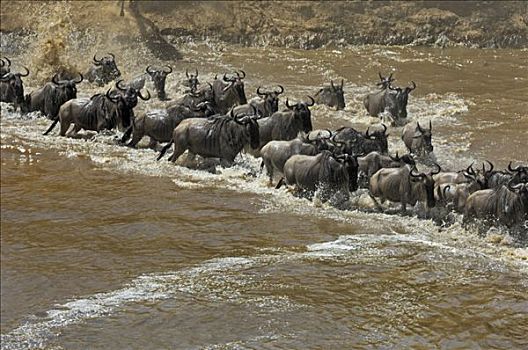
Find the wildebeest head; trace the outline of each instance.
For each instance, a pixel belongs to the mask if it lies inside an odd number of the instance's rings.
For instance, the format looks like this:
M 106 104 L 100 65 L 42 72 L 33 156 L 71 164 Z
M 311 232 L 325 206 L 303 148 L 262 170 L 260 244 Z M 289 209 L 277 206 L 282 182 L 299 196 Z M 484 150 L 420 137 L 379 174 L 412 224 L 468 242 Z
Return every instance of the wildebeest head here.
M 432 152 L 434 148 L 432 145 L 432 124 L 430 120 L 429 125 L 429 129 L 425 129 L 420 126 L 419 122 L 415 123 L 417 124 L 414 138 L 419 140 L 422 141 L 418 143 L 418 149 L 421 149 L 420 148 L 424 150 L 428 153 Z
M 261 87 L 260 86 L 258 87 L 256 92 L 260 97 L 264 99 L 264 103 L 268 106 L 270 111 L 270 115 L 278 111 L 279 99 L 279 95 L 283 93 L 285 91 L 284 90 L 283 86 L 279 85 L 277 86 L 281 89 L 279 91 L 275 90 L 271 91 L 272 92 L 267 91 L 263 91 L 263 92 L 260 91 Z
M 441 167 L 436 163 L 434 163 L 437 168 L 437 171 L 432 171 L 428 173 L 415 173 L 416 168 L 414 166 L 410 172 L 410 180 L 413 182 L 420 182 L 423 184 L 426 196 L 427 207 L 432 208 L 436 205 L 434 194 L 434 190 L 435 182 L 433 178 L 433 175 L 437 174 L 441 171 Z
M 311 113 L 309 107 L 314 105 L 315 103 L 314 99 L 310 96 L 308 96 L 312 103 L 303 102 L 299 102 L 293 105 L 289 105 L 288 98 L 285 103 L 286 107 L 294 112 L 294 116 L 302 121 L 303 127 L 303 132 L 307 133 L 313 130 L 311 119 Z
M 138 97 L 145 101 L 149 100 L 151 97 L 150 92 L 147 90 L 148 97 L 144 97 L 139 90 L 131 87 L 122 87 L 121 84 L 123 80 L 119 80 L 115 86 L 119 90 L 119 94 L 112 96 L 112 100 L 117 106 L 117 110 L 121 117 L 122 121 L 123 127 L 127 128 L 130 124 L 130 120 L 133 116 L 132 109 L 137 106 L 138 101 Z
M 405 154 L 402 156 L 400 158 L 397 151 L 395 157 L 389 155 L 390 159 L 395 162 L 403 164 L 407 164 L 413 166 L 417 165 L 416 164 L 415 160 L 413 159 L 412 155 L 408 154 Z
M 407 87 L 403 89 L 397 87 L 393 87 L 389 85 L 390 93 L 386 94 L 386 104 L 389 111 L 392 116 L 399 119 L 406 118 L 407 116 L 407 111 L 406 109 L 408 101 L 408 94 L 416 88 L 416 84 L 412 80 L 412 87 Z
M 376 83 L 376 86 L 379 86 L 381 90 L 383 90 L 389 88 L 389 87 L 394 80 L 392 77 L 393 73 L 390 74 L 389 77 L 383 77 L 381 74 L 381 72 L 379 72 L 380 82 Z
M 191 106 L 191 109 L 195 111 L 196 112 L 202 112 L 206 118 L 215 114 L 213 103 L 209 101 L 199 102 L 196 106 Z
M 525 214 L 528 209 L 528 183 L 525 182 L 514 184 L 514 179 L 513 179 L 508 182 L 508 189 L 513 192 L 519 195 L 523 204 L 525 212 Z
M 0 77 L 10 72 L 11 61 L 6 57 L 0 59 Z
M 52 83 L 58 88 L 59 88 L 67 99 L 68 100 L 77 98 L 77 91 L 76 84 L 82 83 L 83 79 L 83 75 L 79 73 L 79 78 L 78 80 L 74 79 L 70 80 L 58 80 L 58 74 L 55 74 L 52 79 Z
M 349 178 L 349 190 L 353 192 L 357 190 L 358 186 L 358 181 L 357 183 L 358 175 L 358 168 L 357 155 L 350 155 L 345 153 L 337 156 L 334 158 L 346 166 L 345 167 L 347 171 Z
M 336 86 L 332 79 L 330 83 L 330 87 L 322 88 L 318 93 L 318 103 L 322 103 L 332 107 L 336 106 L 336 110 L 343 110 L 345 107 L 344 94 L 343 89 L 344 81 L 342 78 L 341 84 Z
M 23 83 L 21 77 L 25 77 L 29 75 L 29 71 L 26 67 L 22 66 L 25 69 L 26 73 L 14 73 L 10 72 L 5 74 L 0 77 L 0 81 L 9 84 L 11 88 L 14 92 L 16 102 L 20 105 L 24 104 L 25 99 L 24 98 L 24 90 Z
M 486 174 L 484 164 L 483 167 L 484 171 L 483 172 L 477 171 L 473 168 L 473 163 L 471 163 L 462 173 L 466 179 L 470 180 L 470 182 L 473 182 L 479 185 L 480 189 L 484 189 L 488 188 L 488 181 L 491 174 L 491 171 L 487 176 Z M 491 166 L 490 170 L 494 169 L 493 168 L 493 164 L 489 163 Z
M 379 143 L 380 149 L 380 153 L 386 154 L 388 151 L 388 134 L 386 134 L 387 128 L 385 124 L 382 124 L 383 128 L 383 130 L 377 130 L 372 132 L 368 131 L 371 129 L 367 128 L 365 135 L 365 137 L 370 140 L 375 140 L 378 145 Z M 372 150 L 365 150 L 363 151 L 369 152 Z
M 244 71 L 240 70 L 240 73 L 237 71 L 235 72 L 236 76 L 227 77 L 224 73 L 223 81 L 229 83 L 226 87 L 224 87 L 222 92 L 226 93 L 228 90 L 232 89 L 239 100 L 239 104 L 247 104 L 247 101 L 244 88 L 244 84 L 242 80 L 244 79 L 246 75 Z M 242 72 L 242 77 L 240 74 Z
M 248 115 L 234 116 L 232 108 L 230 114 L 231 118 L 237 123 L 244 126 L 249 136 L 249 140 L 251 148 L 258 148 L 260 144 L 260 139 L 259 126 L 257 120 L 259 118 L 258 111 L 253 106 L 254 115 Z
M 195 74 L 189 74 L 187 68 L 186 71 L 186 75 L 187 79 L 184 83 L 184 85 L 189 87 L 191 93 L 195 93 L 197 91 L 199 83 L 198 78 L 198 71 L 199 70 L 195 69 Z
M 166 66 L 162 69 L 153 69 L 152 66 L 147 66 L 146 72 L 151 78 L 160 100 L 166 100 L 166 94 L 165 89 L 166 79 L 167 75 L 171 73 L 173 69 L 169 66 Z
M 115 59 L 115 55 L 109 52 L 109 56 L 106 56 L 98 60 L 95 54 L 93 58 L 93 63 L 95 66 L 102 67 L 102 74 L 105 78 L 107 77 L 111 80 L 118 78 L 122 75 L 116 65 Z
M 512 180 L 516 183 L 528 183 L 528 167 L 519 165 L 515 167 L 512 167 L 512 162 L 510 161 L 508 165 L 508 169 L 513 175 Z

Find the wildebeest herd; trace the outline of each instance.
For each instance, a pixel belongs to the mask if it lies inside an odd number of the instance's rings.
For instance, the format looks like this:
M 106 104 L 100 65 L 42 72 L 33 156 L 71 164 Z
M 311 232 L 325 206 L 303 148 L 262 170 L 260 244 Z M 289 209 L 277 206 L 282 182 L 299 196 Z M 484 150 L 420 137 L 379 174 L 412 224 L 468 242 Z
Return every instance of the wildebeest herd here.
M 42 87 L 25 95 L 22 79 L 30 74 L 24 66 L 24 73 L 12 71 L 12 63 L 7 57 L 0 60 L 0 101 L 11 103 L 23 113 L 39 111 L 53 121 L 44 134 L 49 134 L 59 122 L 61 136 L 73 136 L 83 129 L 98 132 L 117 128 L 123 132 L 118 144 L 135 148 L 144 136 L 150 137 L 150 147 L 166 142 L 158 156 L 158 161 L 173 146 L 169 160 L 175 162 L 187 150 L 187 160 L 197 157 L 218 159 L 222 166 L 231 166 L 239 153 L 243 152 L 262 158 L 261 169 L 265 169 L 271 184 L 292 186 L 296 194 L 329 203 L 337 207 L 350 208 L 351 193 L 365 187 L 378 210 L 385 211 L 380 202 L 387 200 L 401 204 L 401 212 L 405 215 L 408 205 L 413 206 L 418 202 L 424 203 L 427 212 L 436 205 L 461 214 L 465 224 L 478 220 L 482 228 L 499 223 L 526 238 L 528 214 L 528 166 L 510 163 L 506 169 L 496 170 L 491 162 L 478 168 L 472 164 L 457 171 L 447 171 L 434 161 L 429 171 L 419 171 L 417 165 L 433 153 L 432 122 L 425 125 L 407 119 L 408 95 L 418 86 L 413 82 L 405 88 L 394 86 L 394 77 L 379 75 L 378 90 L 364 97 L 363 103 L 370 116 L 390 116 L 392 126 L 404 126 L 401 138 L 409 153 L 390 155 L 386 125 L 362 132 L 350 127 L 313 130 L 310 106 L 319 103 L 341 110 L 345 108 L 344 80 L 337 84 L 332 81 L 306 100 L 294 102 L 286 97 L 284 109 L 279 111 L 279 100 L 285 89 L 281 85 L 267 89 L 258 86 L 255 98 L 247 100 L 244 88 L 245 71 L 239 70 L 203 84 L 198 81 L 198 70 L 190 74 L 187 69 L 184 85 L 190 89 L 183 95 L 167 103 L 164 109 L 150 110 L 135 117 L 134 111 L 139 99 L 150 100 L 150 92 L 142 93 L 146 80 L 152 81 L 159 101 L 169 100 L 165 88 L 166 77 L 174 70 L 168 66 L 158 68 L 148 65 L 143 74 L 128 82 L 119 79 L 113 88 L 86 98 L 77 98 L 77 85 L 85 79 L 100 87 L 122 76 L 112 53 L 99 59 L 94 54 L 93 65 L 84 75 L 68 76 L 56 74 Z

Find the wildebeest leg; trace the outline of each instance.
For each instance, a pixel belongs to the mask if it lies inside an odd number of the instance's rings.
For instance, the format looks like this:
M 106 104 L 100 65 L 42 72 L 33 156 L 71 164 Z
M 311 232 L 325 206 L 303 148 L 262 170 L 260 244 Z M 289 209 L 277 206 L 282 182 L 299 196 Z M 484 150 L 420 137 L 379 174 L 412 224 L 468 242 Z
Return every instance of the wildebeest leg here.
M 173 162 L 173 163 L 184 153 L 186 149 L 182 147 L 177 143 L 179 142 L 174 142 L 174 150 L 173 154 L 169 157 L 169 161 Z
M 373 201 L 379 211 L 383 211 L 383 208 L 376 198 L 377 197 L 374 197 L 370 191 L 368 193 L 370 197 Z
M 150 140 L 148 146 L 148 147 L 154 150 L 156 150 L 158 143 L 159 142 L 155 139 L 151 137 L 150 136 Z M 138 140 L 136 143 L 136 145 L 138 141 L 139 142 Z
M 77 136 L 77 133 L 83 128 L 77 125 L 75 123 L 73 129 L 69 132 L 68 132 L 67 136 L 69 137 L 73 137 Z
M 60 128 L 60 136 L 66 136 L 66 132 L 67 132 L 71 125 L 71 122 L 67 121 L 61 121 Z

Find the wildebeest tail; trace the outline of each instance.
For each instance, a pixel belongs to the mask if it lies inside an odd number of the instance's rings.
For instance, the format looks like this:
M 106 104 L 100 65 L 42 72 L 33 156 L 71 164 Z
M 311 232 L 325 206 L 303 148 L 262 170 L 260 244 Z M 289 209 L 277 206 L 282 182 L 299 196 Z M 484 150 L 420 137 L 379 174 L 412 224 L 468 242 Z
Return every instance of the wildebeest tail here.
M 284 179 L 285 181 L 284 177 L 281 177 L 281 178 L 277 184 L 275 188 L 275 189 L 279 189 L 284 183 Z
M 59 118 L 57 117 L 50 126 L 47 130 L 43 135 L 46 135 L 53 130 L 53 129 L 59 121 Z
M 156 160 L 159 161 L 164 155 L 168 149 L 172 146 L 173 142 L 173 140 L 171 140 L 168 144 L 163 147 L 158 156 Z

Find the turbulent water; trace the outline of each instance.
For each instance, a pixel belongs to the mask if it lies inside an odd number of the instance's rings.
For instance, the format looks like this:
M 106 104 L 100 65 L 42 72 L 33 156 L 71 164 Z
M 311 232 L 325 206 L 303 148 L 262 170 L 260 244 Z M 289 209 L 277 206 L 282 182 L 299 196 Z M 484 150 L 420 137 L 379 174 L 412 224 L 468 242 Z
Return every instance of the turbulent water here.
M 78 139 L 58 137 L 57 129 L 48 136 L 42 136 L 50 122 L 36 113 L 23 117 L 2 103 L 1 134 L 1 263 L 1 314 L 2 349 L 49 348 L 113 348 L 258 349 L 269 348 L 300 349 L 477 348 L 518 349 L 528 347 L 528 251 L 517 246 L 506 232 L 493 229 L 485 236 L 461 228 L 459 216 L 444 228 L 429 220 L 353 210 L 343 211 L 292 196 L 287 190 L 268 187 L 266 175 L 259 173 L 260 161 L 248 155 L 239 156 L 234 167 L 215 174 L 155 161 L 156 153 L 143 142 L 138 150 L 117 146 L 116 135 L 91 135 Z M 379 127 L 379 120 L 368 116 L 362 105 L 362 95 L 373 90 L 378 71 L 394 74 L 400 86 L 415 80 L 418 87 L 410 94 L 409 119 L 432 124 L 436 159 L 445 169 L 459 169 L 489 159 L 498 167 L 505 167 L 509 161 L 527 162 L 528 108 L 528 51 L 359 47 L 340 50 L 302 51 L 276 48 L 254 49 L 191 43 L 181 49 L 186 60 L 170 63 L 176 71 L 167 78 L 167 92 L 172 99 L 181 94 L 185 68 L 198 68 L 202 85 L 216 74 L 241 69 L 246 72 L 246 95 L 253 97 L 258 86 L 285 86 L 281 101 L 306 99 L 331 79 L 345 79 L 346 109 L 338 112 L 322 105 L 312 108 L 314 128 Z M 139 75 L 145 54 L 121 55 L 116 51 L 118 63 L 125 76 Z M 390 151 L 405 153 L 400 128 L 390 128 Z M 155 99 L 139 103 L 136 114 L 165 105 Z M 372 206 L 365 193 L 353 197 L 356 209 Z M 102 91 L 84 82 L 78 87 L 81 97 Z M 28 54 L 13 61 L 23 64 Z M 29 81 L 28 92 L 37 87 Z

